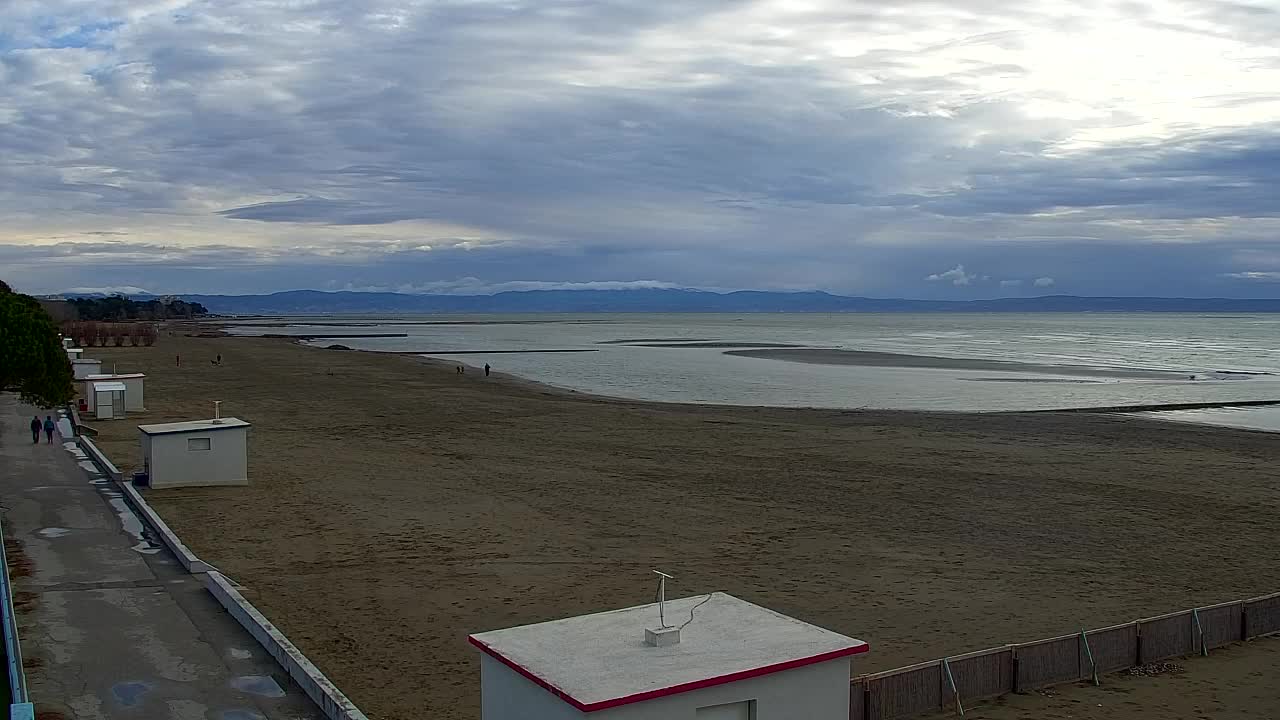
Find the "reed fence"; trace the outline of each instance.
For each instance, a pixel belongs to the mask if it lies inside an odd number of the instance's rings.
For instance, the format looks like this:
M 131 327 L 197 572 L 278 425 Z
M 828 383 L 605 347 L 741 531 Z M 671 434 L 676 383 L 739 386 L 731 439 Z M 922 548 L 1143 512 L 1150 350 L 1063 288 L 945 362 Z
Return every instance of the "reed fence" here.
M 850 720 L 896 720 L 953 709 L 962 715 L 965 705 L 1005 694 L 1084 680 L 1099 682 L 1102 675 L 1177 657 L 1207 653 L 1217 647 L 1280 632 L 1280 593 L 1250 599 L 1196 608 L 1119 625 L 965 654 L 853 678 L 850 689 Z

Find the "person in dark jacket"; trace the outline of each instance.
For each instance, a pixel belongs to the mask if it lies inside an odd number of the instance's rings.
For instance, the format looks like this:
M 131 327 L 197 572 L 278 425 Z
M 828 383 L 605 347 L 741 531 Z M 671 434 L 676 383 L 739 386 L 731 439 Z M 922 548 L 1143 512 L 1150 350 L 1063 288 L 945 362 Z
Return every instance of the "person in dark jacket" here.
M 33 437 L 33 444 L 38 444 L 41 430 L 42 424 L 38 416 L 33 416 L 33 417 L 30 423 L 30 427 Z
M 56 429 L 56 425 L 50 416 L 46 416 L 43 426 L 47 439 L 48 444 L 53 444 L 53 436 Z

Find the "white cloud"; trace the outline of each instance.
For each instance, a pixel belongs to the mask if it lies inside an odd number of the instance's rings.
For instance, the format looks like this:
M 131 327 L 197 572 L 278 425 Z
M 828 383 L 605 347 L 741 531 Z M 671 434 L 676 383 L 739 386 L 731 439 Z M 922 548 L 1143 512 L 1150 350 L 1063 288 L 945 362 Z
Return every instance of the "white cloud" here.
M 1225 273 L 1221 276 L 1232 279 L 1260 282 L 1280 282 L 1280 272 L 1274 271 L 1246 271 L 1242 272 Z
M 1034 286 L 1038 288 L 1047 288 L 1055 285 L 1055 279 L 1051 277 L 1039 277 L 1034 280 Z
M 979 276 L 975 273 L 967 273 L 963 264 L 959 264 L 954 268 L 945 272 L 932 274 L 927 277 L 928 282 L 937 282 L 948 281 L 957 286 L 968 286 Z
M 86 295 L 95 294 L 101 294 L 106 295 L 115 294 L 138 295 L 150 295 L 155 294 L 144 288 L 133 286 L 108 286 L 104 287 L 75 287 L 62 291 L 67 294 L 82 294 Z
M 381 285 L 367 286 L 344 285 L 341 290 L 361 292 L 393 292 L 407 294 L 485 295 L 503 292 L 541 290 L 623 290 L 646 289 L 674 289 L 680 287 L 672 283 L 653 280 L 623 281 L 552 282 L 548 281 L 519 281 L 491 282 L 472 277 L 466 277 L 455 280 L 390 286 Z
M 1005 288 L 1010 288 L 1019 287 L 1023 285 L 1023 280 L 1017 279 L 1008 279 L 999 281 L 1000 287 Z

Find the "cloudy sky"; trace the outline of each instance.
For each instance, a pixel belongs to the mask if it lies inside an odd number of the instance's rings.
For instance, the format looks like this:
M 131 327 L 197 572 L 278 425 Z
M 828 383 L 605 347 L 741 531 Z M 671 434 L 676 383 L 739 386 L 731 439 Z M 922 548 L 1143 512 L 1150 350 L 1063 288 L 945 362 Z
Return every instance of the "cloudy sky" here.
M 26 292 L 126 286 L 159 292 L 256 292 L 298 288 L 470 292 L 532 287 L 666 285 L 712 288 L 823 289 L 849 294 L 942 298 L 1040 294 L 1280 296 L 1280 1 L 768 0 L 1 0 L 0 5 L 0 276 Z

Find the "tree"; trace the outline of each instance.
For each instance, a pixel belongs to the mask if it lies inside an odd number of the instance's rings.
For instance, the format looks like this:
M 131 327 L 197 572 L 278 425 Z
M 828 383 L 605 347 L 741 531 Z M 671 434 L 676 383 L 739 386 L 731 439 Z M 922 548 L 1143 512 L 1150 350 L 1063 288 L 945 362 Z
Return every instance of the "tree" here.
M 74 394 L 72 368 L 62 345 L 56 325 L 37 300 L 29 296 L 12 292 L 8 285 L 0 281 L 0 390 L 17 390 L 24 402 L 48 408 L 70 402 Z

